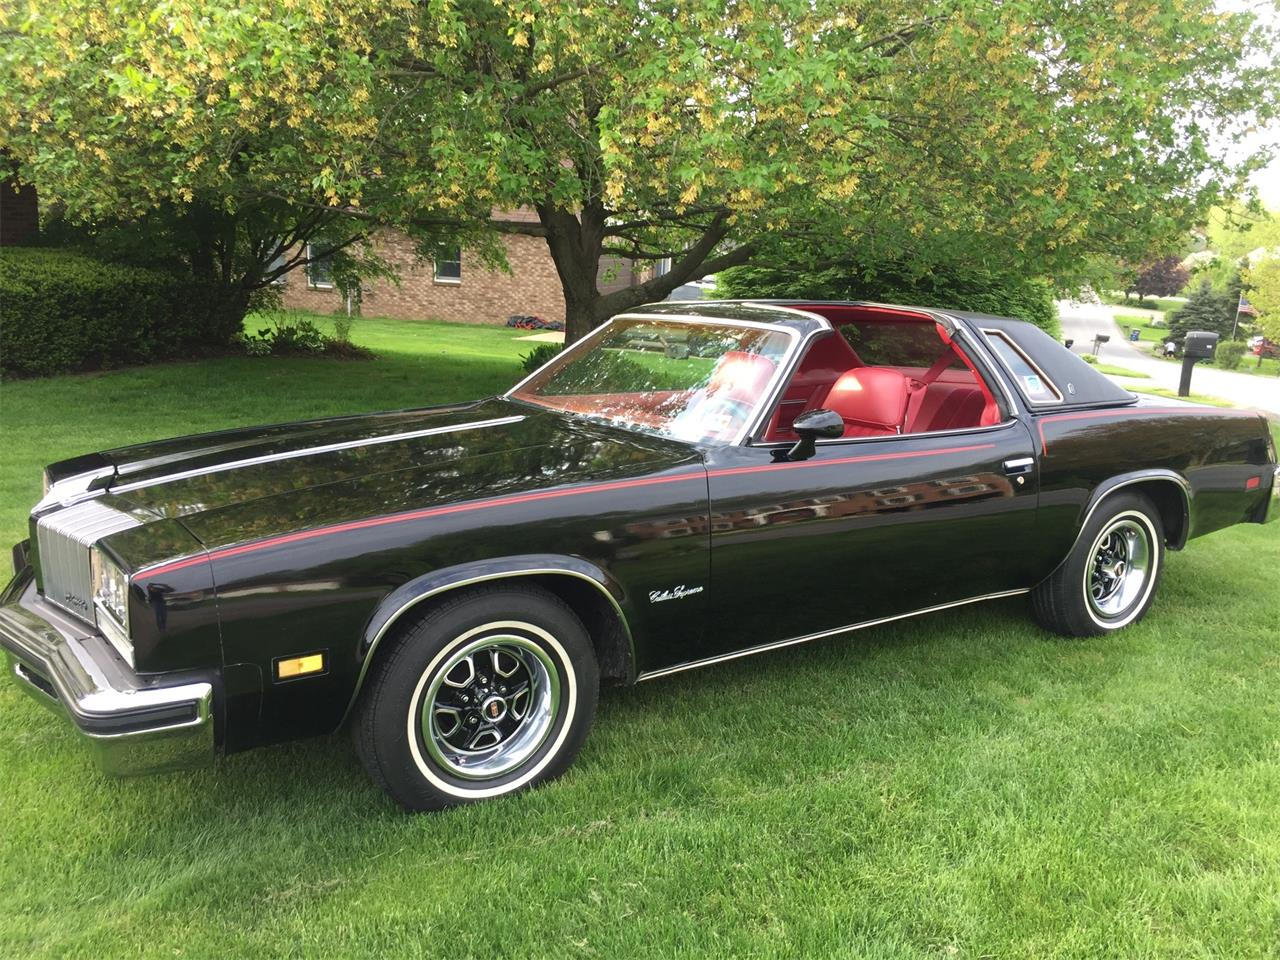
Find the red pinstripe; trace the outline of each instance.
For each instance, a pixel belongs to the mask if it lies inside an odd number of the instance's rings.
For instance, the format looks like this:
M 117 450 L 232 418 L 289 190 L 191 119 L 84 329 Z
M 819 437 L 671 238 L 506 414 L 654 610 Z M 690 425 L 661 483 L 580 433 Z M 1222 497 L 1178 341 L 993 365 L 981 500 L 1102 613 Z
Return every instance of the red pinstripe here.
M 513 505 L 563 497 L 677 482 L 784 469 L 793 470 L 811 467 L 914 458 L 991 449 L 995 444 L 982 444 L 917 451 L 875 454 L 830 459 L 729 468 L 701 473 L 691 473 L 605 482 L 551 490 L 495 497 L 336 524 L 267 538 L 249 543 L 215 549 L 207 553 L 184 558 L 139 571 L 135 576 L 149 580 L 158 576 L 203 563 L 333 534 L 500 506 Z

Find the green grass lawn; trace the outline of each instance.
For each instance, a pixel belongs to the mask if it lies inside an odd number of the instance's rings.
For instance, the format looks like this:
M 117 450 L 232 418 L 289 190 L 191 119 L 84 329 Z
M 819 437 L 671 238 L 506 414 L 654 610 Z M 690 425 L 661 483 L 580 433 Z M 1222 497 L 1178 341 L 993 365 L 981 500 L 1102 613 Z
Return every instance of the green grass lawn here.
M 69 729 L 6 682 L 0 685 L 0 762 L 5 828 L 0 835 L 0 957 L 649 957 L 1090 958 L 1273 957 L 1280 953 L 1280 597 L 1280 528 L 1248 526 L 1213 535 L 1170 557 L 1157 606 L 1143 624 L 1102 640 L 1062 640 L 1031 626 L 1021 599 L 969 607 L 604 694 L 595 729 L 575 767 L 560 782 L 529 794 L 436 815 L 403 816 L 367 781 L 343 736 L 234 755 L 213 770 L 118 782 L 98 776 Z M 462 398 L 497 391 L 518 377 L 516 356 L 529 348 L 505 330 L 358 321 L 354 337 L 382 353 L 379 361 L 231 360 L 3 385 L 2 532 L 19 539 L 43 461 L 149 437 L 262 421 Z M 857 571 L 832 571 L 832 589 L 857 589 Z M 761 603 L 793 602 L 762 585 Z
M 1135 379 L 1150 379 L 1150 375 L 1146 373 L 1104 363 L 1094 364 L 1094 368 L 1099 372 L 1107 375 L 1125 377 Z
M 1158 298 L 1150 297 L 1146 298 L 1140 303 L 1135 295 L 1126 300 L 1122 292 L 1113 292 L 1099 295 L 1102 302 L 1115 306 L 1154 310 L 1159 310 L 1167 314 L 1179 308 L 1185 304 L 1185 300 L 1170 298 Z

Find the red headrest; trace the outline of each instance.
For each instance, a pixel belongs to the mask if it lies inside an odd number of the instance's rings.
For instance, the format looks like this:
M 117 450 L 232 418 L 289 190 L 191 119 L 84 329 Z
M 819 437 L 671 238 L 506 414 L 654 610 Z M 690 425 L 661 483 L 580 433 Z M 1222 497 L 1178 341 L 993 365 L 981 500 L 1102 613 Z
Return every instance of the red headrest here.
M 908 400 L 908 384 L 906 376 L 897 370 L 883 367 L 860 367 L 845 372 L 833 385 L 823 405 L 838 413 L 849 424 L 898 432 L 902 425 Z
M 742 351 L 729 351 L 722 356 L 713 372 L 707 389 L 710 394 L 724 395 L 729 398 L 752 402 L 759 399 L 776 369 L 776 363 L 767 357 Z

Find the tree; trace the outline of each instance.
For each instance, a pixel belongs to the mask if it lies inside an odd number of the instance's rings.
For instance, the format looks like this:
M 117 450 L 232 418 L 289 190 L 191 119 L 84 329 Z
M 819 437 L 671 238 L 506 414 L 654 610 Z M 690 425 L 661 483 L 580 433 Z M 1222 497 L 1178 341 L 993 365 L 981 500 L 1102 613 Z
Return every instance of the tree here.
M 1189 279 L 1189 273 L 1181 264 L 1181 256 L 1171 255 L 1149 261 L 1138 267 L 1133 277 L 1131 286 L 1126 286 L 1125 293 L 1126 301 L 1131 293 L 1137 293 L 1140 305 L 1146 296 L 1166 297 L 1176 295 L 1185 287 Z
M 1280 343 L 1280 254 L 1258 258 L 1244 276 L 1249 288 L 1248 297 L 1250 302 L 1259 312 L 1257 324 L 1263 336 L 1273 343 Z
M 1110 0 L 982 4 L 961 0 L 665 0 L 426 0 L 352 0 L 339 4 L 210 0 L 52 0 L 0 9 L 0 134 L 28 178 L 78 216 L 116 215 L 165 203 L 202 203 L 228 213 L 263 200 L 414 230 L 426 248 L 446 237 L 499 260 L 498 231 L 545 237 L 564 291 L 570 340 L 619 310 L 664 296 L 681 283 L 751 260 L 773 238 L 848 238 L 866 261 L 910 262 L 966 249 L 981 232 L 989 267 L 1021 262 L 1030 275 L 1065 270 L 1092 251 L 1134 259 L 1154 245 L 1168 244 L 1257 164 L 1227 159 L 1230 136 L 1277 113 L 1276 58 L 1244 56 L 1275 49 L 1275 34 L 1248 13 L 1218 13 L 1212 0 L 1133 0 L 1120 18 Z M 599 262 L 611 254 L 671 265 L 638 287 L 601 295 L 597 285 Z M 536 225 L 500 211 L 536 209 Z
M 1186 303 L 1171 315 L 1169 325 L 1171 339 L 1180 344 L 1190 330 L 1217 332 L 1224 341 L 1231 336 L 1236 302 L 1215 290 L 1206 278 L 1191 295 Z
M 275 284 L 289 273 L 323 260 L 341 289 L 354 286 L 362 276 L 387 274 L 387 267 L 368 244 L 368 225 L 337 212 L 298 207 L 269 199 L 224 207 L 200 199 L 189 202 L 160 201 L 154 209 L 132 219 L 101 218 L 85 224 L 56 213 L 47 219 L 43 235 L 45 244 L 83 250 L 100 259 L 161 269 L 190 279 L 207 296 L 219 298 L 219 314 L 230 317 L 225 329 L 234 335 L 250 303 L 268 300 Z
M 718 275 L 716 295 L 728 298 L 785 298 L 867 300 L 976 311 L 1015 317 L 1032 322 L 1056 337 L 1060 331 L 1052 285 L 1043 278 L 1026 278 L 1011 270 L 994 270 L 963 262 L 934 263 L 925 270 L 894 262 L 859 264 L 854 250 L 831 256 L 824 248 L 816 264 L 809 244 L 780 244 L 756 264 L 733 268 Z

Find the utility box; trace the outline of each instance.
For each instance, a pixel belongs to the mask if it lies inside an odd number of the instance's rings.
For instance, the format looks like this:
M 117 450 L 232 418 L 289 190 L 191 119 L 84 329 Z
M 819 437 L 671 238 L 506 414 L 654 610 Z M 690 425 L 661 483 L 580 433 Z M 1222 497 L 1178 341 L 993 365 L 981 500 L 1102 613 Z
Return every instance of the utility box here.
M 1185 337 L 1183 350 L 1185 358 L 1200 359 L 1214 359 L 1216 346 L 1219 339 L 1219 334 L 1213 332 L 1199 331 L 1189 331 Z

